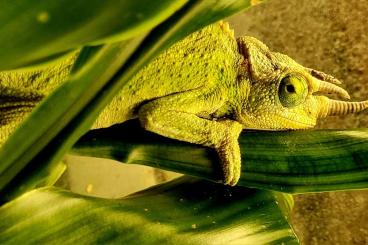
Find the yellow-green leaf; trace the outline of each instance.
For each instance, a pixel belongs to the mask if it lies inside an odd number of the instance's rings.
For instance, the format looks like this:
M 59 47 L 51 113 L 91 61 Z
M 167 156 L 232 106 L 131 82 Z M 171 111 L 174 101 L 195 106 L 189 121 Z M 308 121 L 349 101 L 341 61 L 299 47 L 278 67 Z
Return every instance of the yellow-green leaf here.
M 77 195 L 57 188 L 46 188 L 32 191 L 7 204 L 0 208 L 0 243 L 13 244 L 160 244 L 288 244 L 299 244 L 287 220 L 291 210 L 291 206 L 284 203 L 292 203 L 292 196 L 279 194 L 277 198 L 271 192 L 241 187 L 228 187 L 203 180 L 185 177 L 117 200 L 108 200 Z

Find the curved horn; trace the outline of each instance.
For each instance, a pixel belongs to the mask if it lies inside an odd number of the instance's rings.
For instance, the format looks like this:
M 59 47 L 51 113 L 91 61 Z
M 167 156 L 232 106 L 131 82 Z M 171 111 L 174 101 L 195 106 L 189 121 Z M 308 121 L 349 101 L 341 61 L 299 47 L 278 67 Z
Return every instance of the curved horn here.
M 332 93 L 336 94 L 340 96 L 344 99 L 350 99 L 350 97 L 347 91 L 342 88 L 335 85 L 334 84 L 319 80 L 317 84 L 318 84 L 318 87 L 316 92 Z
M 328 97 L 324 97 L 320 99 L 320 104 L 319 117 L 324 117 L 336 115 L 343 115 L 362 111 L 368 108 L 368 101 L 355 102 L 351 102 L 339 101 L 326 98 Z

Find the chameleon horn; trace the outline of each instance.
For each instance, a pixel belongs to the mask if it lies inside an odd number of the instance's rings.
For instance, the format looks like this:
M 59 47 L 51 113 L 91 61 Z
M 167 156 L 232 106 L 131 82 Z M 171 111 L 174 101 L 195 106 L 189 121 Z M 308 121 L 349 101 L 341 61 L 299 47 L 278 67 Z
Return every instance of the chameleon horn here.
M 325 100 L 324 106 L 321 107 L 320 112 L 320 117 L 323 117 L 337 115 L 343 115 L 362 111 L 368 108 L 368 101 L 354 102 L 349 102 L 333 100 L 329 99 L 325 97 L 326 101 Z
M 338 84 L 339 85 L 343 83 L 334 77 L 328 74 L 324 73 L 323 72 L 308 68 L 307 71 L 314 77 L 320 80 L 332 83 L 334 84 Z
M 340 96 L 345 99 L 350 99 L 350 97 L 347 91 L 342 88 L 335 85 L 331 83 L 319 80 L 318 83 L 318 87 L 317 92 L 332 93 L 336 94 Z

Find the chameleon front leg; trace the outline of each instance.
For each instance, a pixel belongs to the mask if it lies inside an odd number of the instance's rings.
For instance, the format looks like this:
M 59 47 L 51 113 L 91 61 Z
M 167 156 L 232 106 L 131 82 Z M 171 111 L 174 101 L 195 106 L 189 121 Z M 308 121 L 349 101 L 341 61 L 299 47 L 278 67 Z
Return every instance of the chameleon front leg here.
M 240 149 L 238 143 L 238 139 L 239 135 L 242 130 L 242 125 L 235 121 L 226 119 L 215 121 L 202 118 L 197 115 L 209 114 L 220 108 L 225 102 L 225 95 L 220 90 L 203 92 L 199 89 L 175 94 L 160 98 L 150 102 L 142 106 L 139 111 L 139 118 L 143 127 L 148 130 L 170 138 L 176 139 L 215 148 L 219 156 L 224 175 L 224 183 L 230 185 L 235 185 L 239 180 L 241 168 L 241 164 Z

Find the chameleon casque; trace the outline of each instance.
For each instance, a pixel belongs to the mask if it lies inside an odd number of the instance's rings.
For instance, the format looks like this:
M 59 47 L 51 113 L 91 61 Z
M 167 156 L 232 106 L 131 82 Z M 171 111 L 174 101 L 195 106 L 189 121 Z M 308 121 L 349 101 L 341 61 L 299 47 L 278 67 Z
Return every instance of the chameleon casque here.
M 196 32 L 174 45 L 135 75 L 104 110 L 94 124 L 92 128 L 102 128 L 138 117 L 143 128 L 167 137 L 198 144 L 213 148 L 217 151 L 224 174 L 224 184 L 235 185 L 240 177 L 241 162 L 238 141 L 239 134 L 244 129 L 280 130 L 312 128 L 318 119 L 331 115 L 339 115 L 361 111 L 368 107 L 368 101 L 358 102 L 349 102 L 334 100 L 322 95 L 332 93 L 349 100 L 348 92 L 336 85 L 341 83 L 336 79 L 322 72 L 301 66 L 286 55 L 270 51 L 263 43 L 252 37 L 235 38 L 227 23 L 220 22 Z M 0 72 L 0 143 L 5 141 L 8 136 L 40 100 L 50 93 L 66 79 L 76 57 L 74 57 L 46 70 L 27 72 Z

